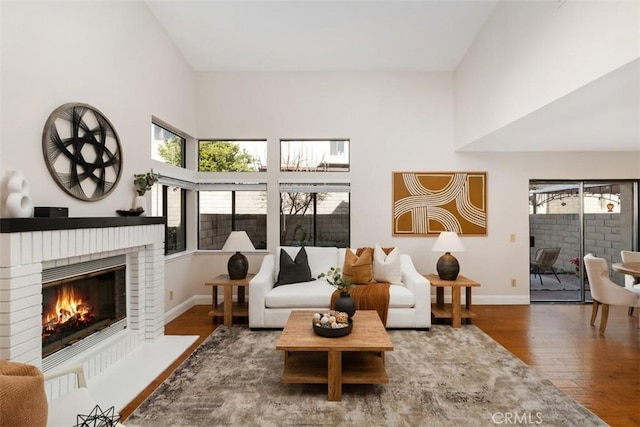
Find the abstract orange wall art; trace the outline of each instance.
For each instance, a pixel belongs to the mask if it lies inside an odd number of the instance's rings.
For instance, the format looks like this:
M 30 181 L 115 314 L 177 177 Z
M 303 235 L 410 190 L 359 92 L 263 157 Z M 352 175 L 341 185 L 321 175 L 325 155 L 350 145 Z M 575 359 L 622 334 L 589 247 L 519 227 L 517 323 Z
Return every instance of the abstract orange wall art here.
M 454 231 L 460 235 L 487 235 L 487 221 L 486 172 L 393 172 L 393 236 L 428 236 L 437 235 L 443 231 Z

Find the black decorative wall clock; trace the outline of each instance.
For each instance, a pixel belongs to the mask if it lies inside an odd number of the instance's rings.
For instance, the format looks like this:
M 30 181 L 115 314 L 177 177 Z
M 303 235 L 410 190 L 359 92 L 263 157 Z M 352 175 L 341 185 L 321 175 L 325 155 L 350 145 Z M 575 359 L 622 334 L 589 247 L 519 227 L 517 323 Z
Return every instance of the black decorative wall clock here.
M 76 198 L 87 201 L 95 201 L 104 198 L 116 187 L 122 173 L 122 152 L 118 136 L 111 123 L 100 111 L 89 105 L 80 103 L 68 103 L 59 107 L 51 113 L 45 125 L 43 133 L 43 155 L 49 171 L 56 182 L 64 191 Z

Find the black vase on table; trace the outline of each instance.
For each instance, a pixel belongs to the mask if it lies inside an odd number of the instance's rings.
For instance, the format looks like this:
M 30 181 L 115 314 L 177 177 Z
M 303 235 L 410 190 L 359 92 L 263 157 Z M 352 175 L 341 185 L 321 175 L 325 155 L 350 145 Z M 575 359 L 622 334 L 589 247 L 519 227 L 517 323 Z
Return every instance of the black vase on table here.
M 355 300 L 350 296 L 349 292 L 341 291 L 340 296 L 336 299 L 335 304 L 335 310 L 338 311 L 347 313 L 350 318 L 355 314 L 356 308 Z

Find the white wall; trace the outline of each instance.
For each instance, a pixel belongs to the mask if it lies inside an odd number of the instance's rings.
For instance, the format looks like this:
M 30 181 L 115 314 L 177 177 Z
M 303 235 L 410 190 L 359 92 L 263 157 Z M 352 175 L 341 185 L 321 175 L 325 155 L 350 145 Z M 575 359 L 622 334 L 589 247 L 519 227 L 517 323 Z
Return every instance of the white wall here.
M 31 196 L 36 206 L 67 206 L 72 217 L 94 216 L 115 216 L 115 210 L 130 208 L 135 195 L 132 185 L 132 174 L 148 171 L 151 167 L 150 142 L 150 123 L 153 114 L 187 133 L 195 133 L 194 95 L 195 90 L 192 70 L 173 45 L 143 2 L 118 2 L 45 1 L 41 2 L 0 2 L 2 40 L 0 145 L 0 179 L 4 179 L 10 170 L 21 169 L 31 184 Z M 42 131 L 47 118 L 56 107 L 69 102 L 80 102 L 89 104 L 101 111 L 111 122 L 119 136 L 123 152 L 124 167 L 119 185 L 108 197 L 96 202 L 84 202 L 73 198 L 59 188 L 47 170 L 42 153 Z
M 153 115 L 193 137 L 268 138 L 269 250 L 277 246 L 278 226 L 277 175 L 280 138 L 347 138 L 351 140 L 352 245 L 395 245 L 412 256 L 420 272 L 431 273 L 440 254 L 430 251 L 435 238 L 391 238 L 391 172 L 396 171 L 488 171 L 488 237 L 463 238 L 468 251 L 458 255 L 463 273 L 481 282 L 483 287 L 474 292 L 476 302 L 526 302 L 528 298 L 528 179 L 640 178 L 638 155 L 570 153 L 510 154 L 471 153 L 457 154 L 454 150 L 453 74 L 449 73 L 199 73 L 194 75 L 142 2 L 108 2 L 0 2 L 2 62 L 1 67 L 0 178 L 10 170 L 21 168 L 32 183 L 32 196 L 37 206 L 70 206 L 70 216 L 114 216 L 114 210 L 129 207 L 135 194 L 128 184 L 133 174 L 151 168 L 149 124 Z M 59 105 L 71 101 L 89 103 L 103 112 L 115 126 L 124 149 L 124 169 L 121 183 L 110 197 L 89 204 L 72 198 L 58 188 L 46 169 L 41 152 L 41 133 L 48 115 Z M 169 310 L 194 295 L 209 295 L 210 289 L 201 284 L 207 279 L 225 271 L 229 254 L 170 257 L 165 272 L 167 290 L 174 289 L 174 299 L 165 306 Z M 190 212 L 189 238 L 195 239 L 196 213 Z M 250 255 L 250 272 L 258 270 L 261 254 Z M 490 108 L 468 99 L 472 107 Z M 517 235 L 516 243 L 508 243 L 511 232 Z M 516 278 L 519 286 L 511 289 L 510 278 Z M 487 86 L 496 82 L 485 76 Z
M 590 83 L 639 57 L 640 53 L 640 2 L 623 0 L 593 1 L 569 0 L 565 2 L 554 1 L 500 1 L 456 70 L 455 83 L 455 145 L 460 148 L 537 110 Z
M 458 254 L 462 273 L 480 282 L 482 287 L 474 291 L 475 303 L 527 303 L 529 294 L 528 197 L 528 179 L 640 178 L 640 166 L 636 156 L 611 153 L 538 153 L 455 153 L 453 146 L 453 90 L 452 73 L 199 73 L 197 78 L 198 92 L 198 132 L 209 137 L 242 138 L 266 138 L 268 142 L 268 181 L 269 213 L 273 219 L 278 215 L 278 144 L 280 138 L 347 138 L 351 140 L 351 241 L 353 246 L 380 244 L 397 246 L 404 252 L 411 254 L 419 272 L 431 273 L 440 254 L 430 251 L 436 238 L 392 237 L 391 175 L 393 171 L 488 171 L 488 235 L 484 237 L 463 237 L 467 252 Z M 272 252 L 278 244 L 278 221 L 270 220 L 268 228 L 268 247 Z M 224 272 L 227 257 L 209 265 L 212 274 Z M 205 295 L 211 290 L 195 283 L 195 293 Z M 516 243 L 509 243 L 510 234 L 516 234 Z M 511 288 L 511 278 L 517 279 L 518 287 Z

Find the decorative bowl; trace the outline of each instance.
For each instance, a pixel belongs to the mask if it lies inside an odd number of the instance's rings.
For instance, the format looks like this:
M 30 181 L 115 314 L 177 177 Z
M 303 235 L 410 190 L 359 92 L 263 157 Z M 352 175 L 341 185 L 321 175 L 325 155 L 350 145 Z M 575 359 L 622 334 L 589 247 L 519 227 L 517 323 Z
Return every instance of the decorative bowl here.
M 353 324 L 353 319 L 349 317 L 348 322 L 348 326 L 341 328 L 334 329 L 330 328 L 327 328 L 316 326 L 316 324 L 312 322 L 313 329 L 316 334 L 321 336 L 326 337 L 332 338 L 345 336 L 352 332 Z
M 128 210 L 116 210 L 117 214 L 121 216 L 137 216 L 141 215 L 144 211 L 145 210 L 139 209 L 130 209 Z

